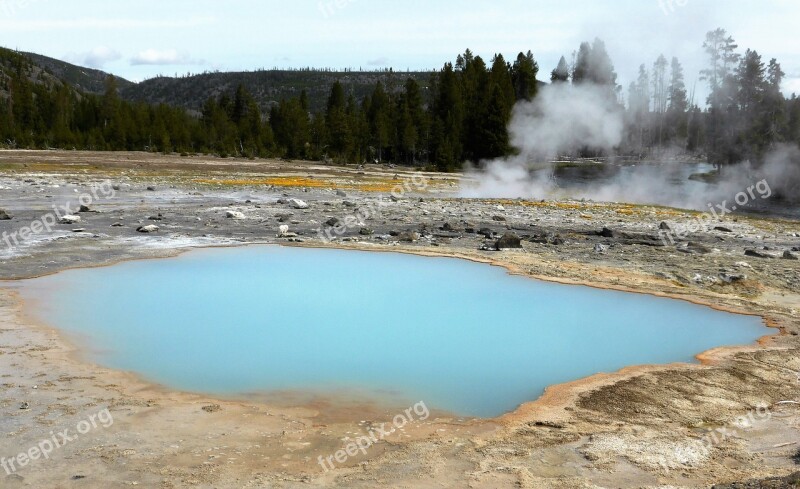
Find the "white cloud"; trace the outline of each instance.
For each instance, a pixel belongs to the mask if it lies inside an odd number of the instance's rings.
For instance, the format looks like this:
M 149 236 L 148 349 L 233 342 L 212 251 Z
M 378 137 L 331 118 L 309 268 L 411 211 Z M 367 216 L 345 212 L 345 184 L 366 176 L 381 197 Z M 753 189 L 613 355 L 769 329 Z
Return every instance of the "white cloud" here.
M 146 65 L 182 65 L 203 64 L 202 60 L 193 59 L 188 53 L 180 52 L 175 49 L 158 50 L 156 49 L 148 49 L 140 52 L 130 60 L 132 66 Z
M 158 29 L 171 28 L 194 27 L 210 24 L 216 20 L 212 17 L 196 17 L 198 18 L 167 20 L 144 20 L 120 18 L 90 18 L 58 20 L 54 19 L 46 20 L 0 20 L 0 30 L 14 32 L 30 32 L 60 30 L 120 29 Z
M 117 51 L 106 46 L 99 46 L 92 49 L 91 51 L 82 53 L 71 53 L 65 56 L 64 59 L 75 64 L 98 69 L 103 68 L 105 64 L 121 59 L 122 55 Z
M 796 94 L 800 95 L 800 77 L 793 78 L 789 78 L 784 80 L 783 85 L 783 90 L 786 95 Z
M 373 59 L 368 61 L 367 64 L 371 66 L 384 66 L 388 65 L 390 61 L 387 57 L 378 57 L 380 58 Z

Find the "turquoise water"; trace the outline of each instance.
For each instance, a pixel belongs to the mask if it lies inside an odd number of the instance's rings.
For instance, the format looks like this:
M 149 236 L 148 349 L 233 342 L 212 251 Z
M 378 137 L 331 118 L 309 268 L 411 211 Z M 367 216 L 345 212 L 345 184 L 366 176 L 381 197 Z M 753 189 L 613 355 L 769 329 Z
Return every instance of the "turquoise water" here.
M 173 259 L 129 262 L 107 268 L 75 270 L 33 281 L 22 294 L 34 297 L 38 316 L 77 340 L 91 360 L 105 366 L 138 373 L 146 379 L 177 389 L 225 396 L 283 391 L 324 394 L 353 391 L 412 402 L 425 401 L 429 407 L 463 415 L 487 417 L 499 415 L 540 396 L 547 386 L 633 365 L 694 361 L 694 355 L 716 346 L 749 344 L 769 332 L 759 318 L 729 314 L 679 301 L 575 286 L 557 285 L 509 275 L 504 269 L 461 260 L 392 254 L 262 246 L 194 251 Z

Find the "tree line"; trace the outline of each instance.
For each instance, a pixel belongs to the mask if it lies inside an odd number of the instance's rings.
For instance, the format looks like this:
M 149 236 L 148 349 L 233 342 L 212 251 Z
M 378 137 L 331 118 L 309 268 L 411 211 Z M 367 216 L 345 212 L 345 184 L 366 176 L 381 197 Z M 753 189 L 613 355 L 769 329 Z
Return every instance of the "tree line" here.
M 82 93 L 36 67 L 27 57 L 4 49 L 0 53 L 0 142 L 4 147 L 147 151 L 215 154 L 224 157 L 277 157 L 342 163 L 381 162 L 427 166 L 444 172 L 459 169 L 465 161 L 479 162 L 513 154 L 508 128 L 515 104 L 535 99 L 540 88 L 538 64 L 530 50 L 508 63 L 499 53 L 488 62 L 468 50 L 433 75 L 428 86 L 411 79 L 399 84 L 378 82 L 371 93 L 359 100 L 338 80 L 331 88 L 324 109 L 312 113 L 306 92 L 273 104 L 266 114 L 244 86 L 207 100 L 199 114 L 172 106 L 130 102 L 120 99 L 116 79 L 108 77 L 103 95 Z M 765 62 L 755 50 L 739 53 L 735 41 L 722 28 L 708 33 L 704 46 L 709 62 L 701 77 L 711 92 L 702 108 L 688 89 L 680 60 L 659 55 L 651 67 L 642 64 L 637 77 L 624 94 L 612 61 L 602 40 L 582 43 L 569 60 L 564 56 L 550 74 L 550 83 L 592 84 L 605 87 L 627 116 L 626 138 L 617 153 L 645 157 L 667 149 L 702 155 L 718 165 L 760 159 L 779 142 L 800 142 L 800 102 L 795 95 L 788 99 L 779 90 L 785 75 L 776 59 Z

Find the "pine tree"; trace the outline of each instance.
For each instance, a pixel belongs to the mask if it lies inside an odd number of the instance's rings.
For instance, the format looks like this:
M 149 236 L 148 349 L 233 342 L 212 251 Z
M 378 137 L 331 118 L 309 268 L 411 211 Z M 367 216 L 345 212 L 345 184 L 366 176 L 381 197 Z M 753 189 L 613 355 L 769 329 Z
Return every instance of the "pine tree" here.
M 552 71 L 551 76 L 551 80 L 554 84 L 559 83 L 565 83 L 569 81 L 570 77 L 570 69 L 564 56 L 562 56 L 559 61 L 558 66 Z

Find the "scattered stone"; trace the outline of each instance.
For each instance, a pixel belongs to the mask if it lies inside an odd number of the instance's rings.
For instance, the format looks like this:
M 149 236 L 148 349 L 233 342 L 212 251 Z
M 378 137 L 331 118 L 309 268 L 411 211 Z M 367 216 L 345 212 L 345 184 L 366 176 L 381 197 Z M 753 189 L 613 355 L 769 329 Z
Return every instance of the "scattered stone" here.
M 116 222 L 114 223 L 109 227 L 123 227 L 123 224 L 119 222 Z
M 66 215 L 61 218 L 60 223 L 63 224 L 74 224 L 81 221 L 82 220 L 80 216 L 74 215 Z
M 708 254 L 712 252 L 712 250 L 702 244 L 693 242 L 689 242 L 685 247 L 678 248 L 678 251 L 691 254 Z
M 783 259 L 792 260 L 798 260 L 799 258 L 791 252 L 789 251 L 785 251 L 782 257 Z
M 719 226 L 715 227 L 714 230 L 721 232 L 727 233 L 731 233 L 734 232 L 730 229 L 725 227 Z
M 159 231 L 159 227 L 155 225 L 147 225 L 145 226 L 141 226 L 137 228 L 137 232 L 142 233 L 154 233 Z
M 521 240 L 516 234 L 512 233 L 506 233 L 495 243 L 495 247 L 497 250 L 508 249 L 518 249 L 522 248 Z
M 370 236 L 374 234 L 374 232 L 372 229 L 364 227 L 359 230 L 359 234 L 363 236 Z
M 147 189 L 147 191 L 151 191 L 152 192 L 156 191 L 156 188 L 153 186 L 148 186 Z
M 747 279 L 747 275 L 741 274 L 735 274 L 721 273 L 720 278 L 724 283 L 730 284 L 740 282 Z
M 660 230 L 669 231 L 671 230 L 671 228 L 667 222 L 661 222 L 659 226 L 659 228 Z
M 800 252 L 800 246 L 796 246 L 798 247 L 793 247 L 791 250 L 791 251 L 796 252 Z
M 221 406 L 217 404 L 212 404 L 214 405 L 210 405 L 204 406 L 203 405 L 202 410 L 208 413 L 213 413 L 217 412 L 221 410 Z
M 0 220 L 11 220 L 12 218 L 5 210 L 1 209 L 0 210 Z
M 506 222 L 506 218 L 502 216 L 493 216 L 492 219 L 493 221 L 500 222 Z
M 226 211 L 226 216 L 228 219 L 241 220 L 245 219 L 246 217 L 242 212 L 236 211 Z
M 398 202 L 400 199 L 394 195 L 392 195 L 394 194 L 390 195 L 390 200 L 393 202 Z
M 478 232 L 478 234 L 490 239 L 494 237 L 495 233 L 494 231 L 488 228 L 481 228 Z
M 400 242 L 412 243 L 417 241 L 420 239 L 420 235 L 418 233 L 411 231 L 407 231 L 399 234 L 398 238 Z
M 745 250 L 745 256 L 754 257 L 756 258 L 769 259 L 774 257 L 768 254 L 764 253 L 763 253 L 753 249 L 747 249 L 749 250 Z
M 296 209 L 308 209 L 309 205 L 304 201 L 299 199 L 294 199 L 294 198 L 287 201 L 289 205 Z
M 331 218 L 325 222 L 326 225 L 330 227 L 335 227 L 339 225 L 340 221 L 338 218 L 333 217 Z
M 456 231 L 456 228 L 448 222 L 446 222 L 442 225 L 441 230 L 451 232 Z
M 89 207 L 85 205 L 81 205 L 78 211 L 80 213 L 85 213 L 92 212 L 90 208 Z
M 594 245 L 594 252 L 600 254 L 602 254 L 609 250 L 608 249 L 610 248 L 606 245 L 605 245 L 599 243 Z
M 20 410 L 26 410 L 30 409 L 30 405 L 29 402 L 22 402 L 20 406 Z
M 342 190 L 338 189 L 336 191 L 336 195 L 340 197 L 347 197 L 347 193 Z
M 74 233 L 82 233 L 86 231 L 84 228 L 77 228 L 70 230 Z
M 609 229 L 608 227 L 604 227 L 600 233 L 599 232 L 599 236 L 606 238 L 613 238 L 614 234 L 613 230 Z

